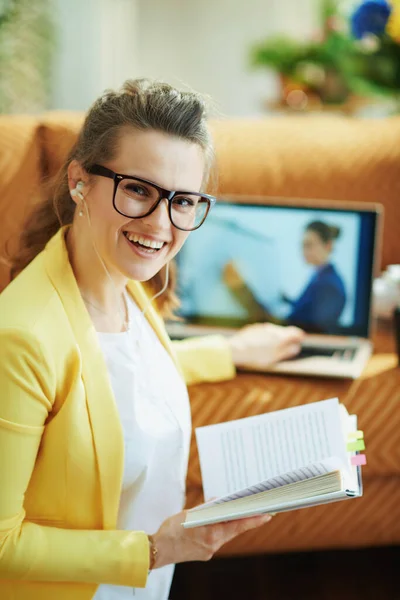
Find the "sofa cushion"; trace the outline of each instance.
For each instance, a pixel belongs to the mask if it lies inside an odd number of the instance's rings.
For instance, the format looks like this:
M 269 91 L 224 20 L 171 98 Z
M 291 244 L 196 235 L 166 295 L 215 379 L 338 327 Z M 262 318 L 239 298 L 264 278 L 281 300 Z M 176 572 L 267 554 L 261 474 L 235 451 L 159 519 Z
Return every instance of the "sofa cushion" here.
M 63 111 L 54 111 L 46 113 L 40 117 L 41 133 L 43 148 L 44 165 L 47 176 L 52 177 L 56 175 L 66 159 L 68 154 L 76 140 L 79 132 L 82 126 L 84 117 L 83 113 Z
M 33 117 L 1 115 L 0 120 L 0 213 L 1 217 L 0 252 L 0 291 L 9 282 L 9 269 L 4 263 L 6 256 L 6 244 L 11 253 L 15 249 L 21 229 L 25 220 L 32 208 L 41 198 L 40 186 L 41 180 L 41 145 L 37 120 Z

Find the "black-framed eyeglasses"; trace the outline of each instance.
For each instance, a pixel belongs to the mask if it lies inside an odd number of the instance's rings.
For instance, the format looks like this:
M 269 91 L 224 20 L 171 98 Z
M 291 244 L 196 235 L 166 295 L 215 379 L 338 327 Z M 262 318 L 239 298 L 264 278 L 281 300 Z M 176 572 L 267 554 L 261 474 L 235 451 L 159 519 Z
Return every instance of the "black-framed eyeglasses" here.
M 114 181 L 113 200 L 113 208 L 123 216 L 133 219 L 143 218 L 151 214 L 158 206 L 163 199 L 168 199 L 168 212 L 171 223 L 178 229 L 185 231 L 192 231 L 197 229 L 204 223 L 209 211 L 216 201 L 214 196 L 195 192 L 173 191 L 165 189 L 147 180 L 128 175 L 116 173 L 112 170 L 98 164 L 94 164 L 86 169 L 88 173 L 109 178 Z

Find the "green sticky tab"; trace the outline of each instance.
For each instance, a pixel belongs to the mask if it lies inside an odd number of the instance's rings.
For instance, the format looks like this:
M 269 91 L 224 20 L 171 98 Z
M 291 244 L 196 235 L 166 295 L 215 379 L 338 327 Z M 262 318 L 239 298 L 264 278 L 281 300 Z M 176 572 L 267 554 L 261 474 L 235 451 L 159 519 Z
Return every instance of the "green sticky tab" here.
M 358 440 L 347 444 L 347 451 L 349 452 L 356 451 L 360 451 L 365 450 L 365 447 L 364 440 Z
M 348 434 L 348 441 L 359 440 L 364 438 L 364 432 L 360 430 L 354 432 L 352 432 Z

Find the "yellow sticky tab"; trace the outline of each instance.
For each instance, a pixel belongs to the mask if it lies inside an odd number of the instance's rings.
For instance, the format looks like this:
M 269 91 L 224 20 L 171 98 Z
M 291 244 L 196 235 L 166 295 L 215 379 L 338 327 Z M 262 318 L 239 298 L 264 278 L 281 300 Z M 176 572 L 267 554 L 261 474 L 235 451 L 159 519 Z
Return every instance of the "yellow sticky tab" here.
M 349 452 L 356 451 L 360 451 L 365 450 L 365 447 L 364 440 L 358 440 L 347 444 L 347 451 Z
M 348 440 L 349 442 L 355 440 L 363 439 L 364 437 L 364 432 L 360 430 L 354 432 L 352 432 L 348 434 Z

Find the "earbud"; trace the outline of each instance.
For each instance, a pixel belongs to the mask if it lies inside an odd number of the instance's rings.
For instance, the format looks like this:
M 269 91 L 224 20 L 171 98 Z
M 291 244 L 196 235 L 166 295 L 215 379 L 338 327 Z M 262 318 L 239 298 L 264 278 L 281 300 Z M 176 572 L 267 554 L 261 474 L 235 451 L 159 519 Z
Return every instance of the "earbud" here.
M 79 199 L 84 200 L 84 196 L 81 192 L 82 188 L 83 190 L 84 184 L 82 181 L 78 181 L 75 188 L 71 190 L 70 194 L 72 195 L 70 196 L 81 198 Z
M 75 188 L 70 191 L 71 196 L 79 198 L 81 202 L 79 204 L 79 211 L 78 213 L 80 217 L 84 217 L 84 213 L 82 209 L 82 205 L 85 204 L 85 200 L 84 196 L 81 192 L 84 186 L 84 182 L 80 181 L 78 181 Z

